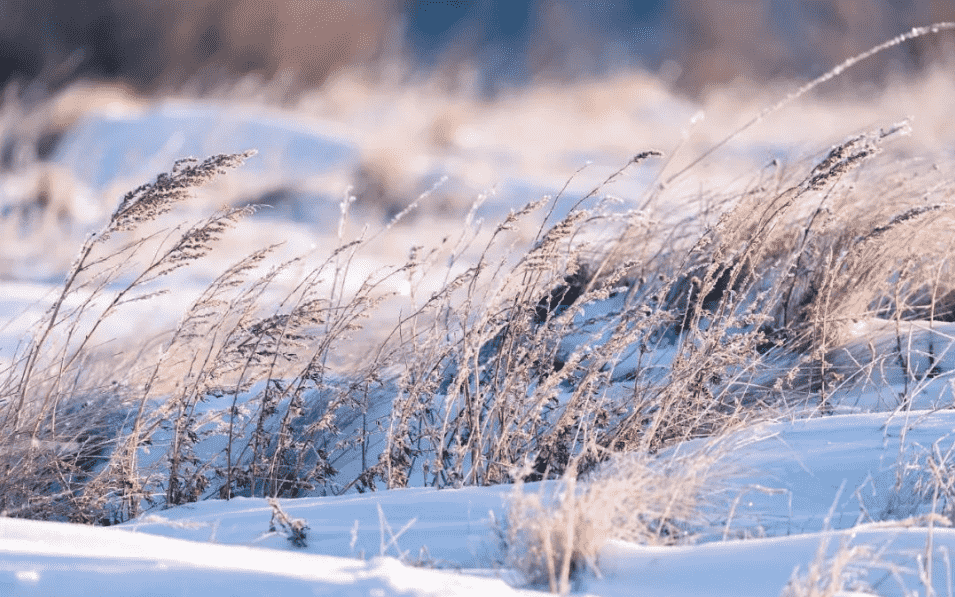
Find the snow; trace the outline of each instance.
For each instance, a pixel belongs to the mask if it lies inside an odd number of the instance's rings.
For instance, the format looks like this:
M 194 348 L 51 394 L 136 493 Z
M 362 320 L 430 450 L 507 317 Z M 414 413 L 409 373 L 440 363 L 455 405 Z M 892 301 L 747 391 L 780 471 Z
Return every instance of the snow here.
M 847 342 L 833 354 L 833 365 L 850 376 L 836 392 L 833 399 L 842 409 L 891 410 L 903 405 L 916 409 L 943 408 L 953 403 L 953 373 L 955 366 L 955 324 L 944 322 L 910 321 L 892 321 L 869 319 L 855 322 L 849 329 Z
M 929 530 L 892 528 L 849 533 L 811 533 L 779 538 L 761 539 L 683 547 L 656 548 L 612 542 L 602 551 L 601 560 L 607 571 L 605 579 L 588 582 L 586 589 L 589 594 L 612 596 L 632 594 L 633 587 L 639 587 L 640 594 L 650 595 L 715 596 L 754 596 L 779 594 L 798 565 L 803 572 L 816 557 L 821 544 L 825 544 L 828 558 L 846 539 L 851 546 L 870 546 L 873 551 L 884 551 L 883 562 L 860 561 L 857 565 L 872 566 L 865 580 L 881 595 L 904 595 L 903 589 L 921 591 L 914 573 L 916 556 L 924 551 Z M 949 529 L 935 529 L 932 533 L 935 589 L 943 594 L 952 572 L 945 564 L 944 554 L 955 546 L 955 532 Z M 910 568 L 899 572 L 900 579 L 893 578 L 891 568 L 893 562 Z
M 113 529 L 102 529 L 48 522 L 6 519 L 0 522 L 0 593 L 11 596 L 122 596 L 253 595 L 313 596 L 318 595 L 413 595 L 417 596 L 518 594 L 501 580 L 456 574 L 406 566 L 392 558 L 378 557 L 367 561 L 246 546 L 203 543 Z
M 147 110 L 118 113 L 106 110 L 87 114 L 57 149 L 53 161 L 67 165 L 90 187 L 100 189 L 118 180 L 143 181 L 168 168 L 175 160 L 185 156 L 204 156 L 222 153 L 238 153 L 255 147 L 264 158 L 250 162 L 243 170 L 247 174 L 275 176 L 281 180 L 298 179 L 320 175 L 355 159 L 356 148 L 339 137 L 332 124 L 316 121 L 310 122 L 300 118 L 293 120 L 257 108 L 253 111 L 226 105 L 168 102 Z
M 279 501 L 290 518 L 303 518 L 308 524 L 306 547 L 296 548 L 282 534 L 268 531 L 273 510 L 263 498 L 209 500 L 151 513 L 117 527 L 97 528 L 54 522 L 0 519 L 0 587 L 10 595 L 251 595 L 255 594 L 428 595 L 516 594 L 531 591 L 506 584 L 518 577 L 504 568 L 492 521 L 504 520 L 510 487 L 444 489 L 416 488 L 352 495 Z M 822 545 L 830 557 L 841 547 L 867 546 L 871 552 L 856 563 L 860 576 L 885 596 L 920 590 L 917 561 L 927 550 L 932 554 L 934 586 L 941 594 L 952 578 L 947 556 L 955 547 L 955 529 L 906 526 L 901 520 L 926 511 L 927 504 L 911 494 L 910 511 L 890 513 L 883 507 L 890 499 L 900 454 L 917 454 L 938 442 L 943 453 L 952 445 L 955 411 L 923 412 L 895 418 L 879 412 L 776 423 L 746 432 L 726 464 L 748 472 L 734 480 L 743 499 L 731 523 L 732 535 L 724 540 L 719 529 L 696 545 L 654 547 L 611 541 L 599 552 L 600 577 L 585 575 L 573 592 L 582 595 L 717 595 L 778 595 L 798 566 L 804 573 Z M 773 496 L 749 489 L 757 485 L 784 490 Z M 524 491 L 538 491 L 542 484 L 530 484 Z
M 948 454 L 955 445 L 952 393 L 954 323 L 857 321 L 834 354 L 836 365 L 857 371 L 862 363 L 872 375 L 847 380 L 829 399 L 832 415 L 810 417 L 795 411 L 791 418 L 748 428 L 724 440 L 734 448 L 721 457 L 731 502 L 728 509 L 711 506 L 712 527 L 700 529 L 697 544 L 662 547 L 611 541 L 598 554 L 599 575 L 583 574 L 572 590 L 580 596 L 779 595 L 791 578 L 842 553 L 854 555 L 855 580 L 882 595 L 928 594 L 923 564 L 931 562 L 931 586 L 936 594 L 952 595 L 953 575 L 948 555 L 955 549 L 955 531 L 931 516 L 931 496 L 920 491 L 928 459 Z M 0 596 L 55 596 L 414 595 L 536 595 L 508 565 L 496 531 L 506 518 L 511 486 L 436 489 L 425 487 L 279 501 L 288 517 L 307 521 L 306 546 L 296 547 L 279 531 L 269 530 L 274 508 L 261 498 L 210 499 L 164 510 L 153 510 L 117 527 L 105 528 L 0 517 Z M 250 162 L 253 176 L 266 170 L 282 179 L 323 174 L 354 162 L 356 148 L 323 123 L 286 122 L 279 117 L 184 105 L 169 105 L 143 112 L 92 115 L 71 132 L 55 159 L 71 166 L 94 189 L 122 180 L 150 177 L 181 155 L 240 151 L 252 146 L 280 158 Z M 0 373 L 8 364 L 30 326 L 47 308 L 56 286 L 36 282 L 0 281 Z M 578 334 L 565 337 L 562 352 L 609 337 L 607 323 L 621 309 L 623 296 L 591 305 L 579 315 Z M 663 344 L 646 355 L 634 349 L 621 355 L 614 378 L 651 366 L 665 373 L 674 352 Z M 145 312 L 121 319 L 107 333 L 121 337 L 141 328 Z M 221 436 L 210 435 L 195 448 L 201 456 L 221 451 Z M 162 436 L 156 435 L 151 460 L 143 453 L 142 466 L 161 463 Z M 180 314 L 185 292 L 165 299 L 162 310 Z M 706 448 L 700 440 L 678 446 L 659 458 Z M 344 477 L 357 475 L 355 462 L 335 462 Z M 213 429 L 219 404 L 201 403 Z M 504 184 L 534 194 L 526 179 Z M 355 262 L 360 270 L 377 271 L 378 262 Z M 525 492 L 553 489 L 546 483 L 527 485 Z M 593 186 L 586 177 L 574 182 L 575 187 Z
M 402 556 L 411 561 L 423 561 L 432 566 L 455 568 L 477 568 L 488 565 L 498 555 L 490 535 L 491 511 L 499 520 L 511 488 L 501 487 L 439 490 L 427 488 L 413 488 L 378 492 L 371 494 L 281 500 L 282 506 L 290 518 L 302 518 L 308 521 L 308 551 L 342 557 Z M 279 549 L 287 547 L 289 542 L 282 536 L 264 534 L 273 509 L 262 498 L 236 498 L 227 502 L 210 500 L 164 511 L 125 523 L 121 527 L 152 534 L 231 544 L 253 544 Z

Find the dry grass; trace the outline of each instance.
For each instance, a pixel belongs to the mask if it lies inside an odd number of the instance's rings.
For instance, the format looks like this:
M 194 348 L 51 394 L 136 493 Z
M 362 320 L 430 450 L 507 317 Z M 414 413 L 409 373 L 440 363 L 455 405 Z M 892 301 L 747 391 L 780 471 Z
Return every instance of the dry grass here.
M 803 573 L 797 568 L 789 582 L 780 594 L 781 597 L 832 597 L 845 594 L 878 594 L 862 580 L 875 563 L 873 551 L 870 547 L 862 545 L 851 546 L 848 536 L 843 536 L 835 553 L 830 557 L 827 552 L 829 541 L 828 536 L 821 541 L 815 558 Z
M 574 466 L 557 484 L 540 486 L 537 491 L 527 490 L 520 478 L 528 475 L 532 462 L 525 463 L 524 471 L 515 475 L 518 480 L 510 500 L 508 516 L 500 531 L 508 550 L 508 563 L 522 572 L 528 584 L 547 586 L 551 592 L 567 593 L 572 582 L 586 571 L 600 576 L 599 550 L 610 539 L 653 545 L 675 545 L 693 541 L 697 534 L 711 530 L 726 512 L 730 499 L 722 484 L 736 473 L 726 459 L 738 447 L 715 441 L 687 453 L 671 452 L 658 458 L 639 452 L 624 453 L 597 472 L 578 482 Z
M 879 152 L 881 145 L 905 127 L 851 137 L 795 182 L 749 193 L 683 252 L 675 247 L 642 263 L 627 258 L 668 233 L 649 229 L 644 216 L 623 224 L 597 207 L 576 209 L 552 225 L 542 224 L 537 240 L 522 254 L 509 258 L 509 231 L 548 208 L 548 200 L 532 202 L 497 225 L 478 262 L 462 269 L 439 264 L 438 257 L 458 258 L 475 238 L 475 225 L 431 251 L 422 248 L 405 264 L 367 279 L 353 294 L 341 287 L 354 254 L 371 239 L 346 240 L 269 315 L 257 301 L 283 266 L 253 280 L 248 276 L 269 251 L 257 251 L 222 274 L 186 313 L 152 365 L 144 363 L 130 428 L 96 483 L 125 488 L 129 516 L 147 493 L 136 479 L 136 452 L 151 432 L 171 428 L 167 477 L 160 482 L 166 504 L 199 498 L 216 482 L 223 498 L 238 492 L 283 496 L 327 481 L 332 470 L 326 457 L 305 456 L 313 442 L 334 433 L 336 412 L 363 397 L 393 392 L 384 452 L 350 484 L 403 486 L 417 470 L 428 485 L 488 484 L 512 480 L 510 470 L 528 454 L 537 455 L 532 478 L 560 475 L 573 460 L 586 470 L 616 451 L 651 453 L 688 438 L 720 435 L 775 404 L 812 400 L 825 390 L 827 349 L 838 343 L 838 323 L 846 318 L 900 313 L 888 299 L 899 297 L 898 263 L 918 277 L 913 255 L 884 247 L 874 254 L 868 239 L 911 235 L 911 222 L 942 224 L 948 210 L 938 208 L 851 219 L 854 229 L 831 232 L 792 234 L 806 216 L 803 201 L 835 196 L 843 178 Z M 213 241 L 241 212 L 232 209 L 192 226 L 95 312 L 93 298 L 64 322 L 58 306 L 79 287 L 103 294 L 141 240 L 109 250 L 106 241 L 166 212 L 183 193 L 219 168 L 214 161 L 178 169 L 129 194 L 104 230 L 85 244 L 51 315 L 22 359 L 8 391 L 7 429 L 36 442 L 43 422 L 59 411 L 61 394 L 79 394 L 77 385 L 62 386 L 89 351 L 86 346 L 100 322 L 135 295 L 135 290 L 204 255 Z M 426 297 L 412 296 L 413 306 L 367 361 L 349 370 L 346 383 L 331 380 L 327 361 L 385 296 L 375 289 L 390 277 L 429 278 L 444 274 L 446 285 Z M 237 405 L 216 410 L 229 427 L 225 462 L 196 462 L 190 448 L 210 431 L 196 414 L 210 397 Z M 644 374 L 639 366 L 621 380 L 615 373 L 619 359 L 634 348 L 645 353 L 668 346 L 675 356 L 664 376 Z M 787 383 L 779 365 L 789 350 L 814 356 L 808 389 Z M 583 318 L 585 305 L 614 298 L 622 305 L 596 322 Z M 66 345 L 53 343 L 53 328 L 76 329 L 85 316 L 95 320 L 79 341 L 67 331 Z M 609 226 L 624 240 L 595 251 L 591 231 Z M 248 391 L 256 392 L 257 415 L 236 411 Z M 338 451 L 362 444 L 360 436 L 336 445 Z M 152 406 L 158 386 L 167 397 L 162 408 Z M 911 299 L 904 301 L 906 318 L 918 313 Z M 318 412 L 309 406 L 318 394 L 327 396 Z M 861 287 L 845 288 L 846 277 L 865 280 Z M 51 382 L 34 381 L 40 370 L 51 371 Z M 633 159 L 626 167 L 640 167 L 650 152 Z M 169 388 L 158 381 L 173 376 L 181 380 Z M 316 284 L 321 277 L 339 281 L 329 287 Z M 803 269 L 798 286 L 788 271 Z M 650 263 L 656 276 L 637 275 Z M 843 197 L 845 213 L 858 203 Z M 911 245 L 898 239 L 889 245 L 901 249 Z M 563 341 L 579 335 L 576 346 Z
M 343 199 L 336 243 L 317 265 L 269 260 L 274 247 L 261 247 L 222 270 L 167 334 L 128 347 L 116 358 L 98 344 L 97 332 L 128 303 L 154 299 L 172 273 L 206 259 L 213 246 L 249 209 L 228 208 L 197 222 L 160 233 L 149 226 L 222 171 L 240 164 L 248 154 L 187 161 L 126 195 L 103 228 L 83 243 L 57 299 L 7 370 L 0 370 L 0 507 L 9 515 L 115 524 L 149 509 L 214 497 L 292 497 L 417 484 L 440 487 L 514 482 L 518 488 L 508 525 L 513 554 L 530 579 L 565 593 L 576 571 L 599 568 L 596 551 L 609 538 L 664 544 L 689 539 L 706 520 L 720 493 L 720 448 L 675 457 L 667 451 L 689 439 L 721 438 L 734 429 L 789 412 L 827 413 L 831 391 L 856 372 L 832 366 L 853 320 L 948 320 L 955 283 L 949 263 L 952 210 L 949 162 L 935 166 L 904 160 L 891 147 L 910 132 L 908 122 L 892 123 L 849 136 L 812 160 L 757 170 L 742 186 L 707 187 L 688 198 L 681 184 L 654 185 L 629 213 L 613 210 L 609 189 L 631 171 L 656 167 L 660 175 L 676 167 L 657 151 L 637 153 L 566 211 L 556 211 L 565 196 L 534 198 L 489 227 L 476 216 L 478 204 L 437 244 L 417 246 L 399 263 L 356 277 L 362 253 L 396 229 L 409 210 L 401 209 L 377 232 L 346 233 L 352 197 Z M 548 499 L 521 491 L 524 482 L 563 478 L 563 487 Z M 372 316 L 378 328 L 361 359 L 349 348 Z M 389 290 L 395 280 L 408 281 L 406 297 Z M 846 567 L 840 559 L 832 567 L 836 581 Z M 808 585 L 822 586 L 819 565 Z M 941 471 L 937 490 L 950 499 Z M 674 204 L 689 210 L 674 218 Z M 294 276 L 291 288 L 276 283 Z

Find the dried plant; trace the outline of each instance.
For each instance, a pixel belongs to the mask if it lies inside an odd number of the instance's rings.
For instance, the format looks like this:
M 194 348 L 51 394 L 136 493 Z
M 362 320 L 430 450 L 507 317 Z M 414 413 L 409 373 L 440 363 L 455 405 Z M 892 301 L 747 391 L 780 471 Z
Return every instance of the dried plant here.
M 32 340 L 7 376 L 2 388 L 3 401 L 0 426 L 4 431 L 4 447 L 18 456 L 9 458 L 16 464 L 6 470 L 4 480 L 14 485 L 5 494 L 9 501 L 5 507 L 17 509 L 24 506 L 17 501 L 25 493 L 48 493 L 29 486 L 34 482 L 49 486 L 50 480 L 34 479 L 35 475 L 47 474 L 48 466 L 58 471 L 54 485 L 70 499 L 75 499 L 73 477 L 78 474 L 84 483 L 90 471 L 75 471 L 71 465 L 78 457 L 70 452 L 75 438 L 61 435 L 67 430 L 60 427 L 63 411 L 71 411 L 88 394 L 107 412 L 98 416 L 115 419 L 122 410 L 115 400 L 94 399 L 116 393 L 97 388 L 95 380 L 83 379 L 94 335 L 103 322 L 127 303 L 150 298 L 156 292 L 147 290 L 155 281 L 204 256 L 213 242 L 249 209 L 229 209 L 188 229 L 149 260 L 140 272 L 114 291 L 113 285 L 119 280 L 135 254 L 140 253 L 151 237 L 139 238 L 116 247 L 108 243 L 111 237 L 122 232 L 133 232 L 141 225 L 154 220 L 188 197 L 193 188 L 207 182 L 251 156 L 254 152 L 214 156 L 203 161 L 190 159 L 178 161 L 171 173 L 160 175 L 154 183 L 144 185 L 126 195 L 103 228 L 88 237 L 68 273 L 58 296 L 45 316 L 36 326 Z M 118 431 L 100 431 L 94 446 L 80 451 L 84 463 L 101 454 Z M 45 497 L 43 501 L 56 501 L 63 496 L 59 494 Z
M 573 466 L 558 483 L 531 490 L 518 480 L 510 500 L 508 516 L 499 530 L 504 540 L 510 564 L 522 572 L 529 584 L 548 586 L 551 592 L 566 594 L 571 582 L 585 572 L 600 575 L 599 551 L 609 540 L 619 540 L 652 545 L 673 545 L 682 544 L 707 531 L 725 511 L 730 500 L 723 483 L 736 473 L 726 459 L 739 446 L 716 440 L 684 453 L 671 452 L 654 457 L 639 453 L 622 454 L 593 474 L 578 480 Z M 527 460 L 523 472 L 514 474 L 518 479 L 526 476 L 533 463 Z

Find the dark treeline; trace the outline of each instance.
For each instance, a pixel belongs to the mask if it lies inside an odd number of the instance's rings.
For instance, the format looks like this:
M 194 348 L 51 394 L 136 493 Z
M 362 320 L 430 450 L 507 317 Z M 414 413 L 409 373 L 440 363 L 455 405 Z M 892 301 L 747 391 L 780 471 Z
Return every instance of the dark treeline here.
M 569 77 L 588 76 L 637 65 L 654 70 L 664 68 L 680 89 L 692 92 L 736 78 L 812 77 L 842 59 L 916 25 L 955 18 L 955 3 L 936 0 L 909 0 L 889 3 L 879 0 L 631 0 L 616 2 L 580 2 L 565 0 L 276 0 L 32 0 L 0 0 L 0 82 L 37 80 L 52 88 L 79 78 L 119 80 L 142 89 L 161 89 L 202 81 L 212 85 L 254 72 L 266 79 L 287 75 L 297 87 L 315 87 L 338 68 L 359 64 L 373 67 L 396 55 L 409 60 L 419 73 L 452 68 L 464 61 L 477 66 L 485 89 L 492 91 L 508 85 L 525 83 L 536 76 Z M 855 77 L 876 78 L 893 69 L 919 67 L 938 54 L 945 43 L 934 39 L 904 47 L 879 63 L 858 70 Z

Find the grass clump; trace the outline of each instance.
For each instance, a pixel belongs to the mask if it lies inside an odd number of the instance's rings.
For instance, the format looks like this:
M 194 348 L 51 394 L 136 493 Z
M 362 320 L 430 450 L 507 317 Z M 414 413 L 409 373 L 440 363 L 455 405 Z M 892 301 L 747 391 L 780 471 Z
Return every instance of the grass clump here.
M 103 230 L 86 241 L 57 301 L 3 384 L 5 445 L 22 451 L 26 469 L 86 467 L 39 490 L 9 491 L 8 512 L 25 507 L 21 496 L 69 486 L 47 513 L 85 520 L 125 520 L 152 504 L 172 505 L 212 496 L 256 495 L 282 497 L 421 484 L 438 487 L 539 480 L 587 473 L 618 452 L 653 455 L 685 440 L 714 436 L 792 408 L 825 409 L 826 396 L 845 376 L 829 363 L 851 318 L 914 318 L 926 313 L 919 301 L 942 294 L 948 274 L 931 253 L 911 251 L 910 237 L 927 226 L 945 226 L 951 212 L 939 199 L 930 210 L 911 207 L 905 180 L 880 210 L 867 209 L 863 198 L 883 182 L 876 170 L 846 185 L 846 179 L 877 158 L 886 142 L 907 132 L 904 124 L 851 137 L 802 174 L 719 201 L 728 207 L 712 226 L 668 222 L 664 214 L 613 212 L 599 194 L 626 170 L 659 152 L 641 153 L 551 224 L 559 196 L 530 202 L 490 230 L 475 262 L 463 260 L 479 237 L 480 223 L 472 218 L 435 248 L 416 248 L 405 263 L 349 283 L 356 254 L 374 238 L 339 239 L 338 248 L 280 296 L 275 284 L 299 259 L 263 268 L 274 246 L 257 250 L 225 269 L 191 305 L 171 333 L 134 356 L 136 367 L 117 385 L 86 377 L 99 357 L 91 340 L 103 321 L 129 302 L 153 298 L 158 280 L 205 256 L 218 237 L 250 208 L 225 210 L 174 234 L 133 274 L 124 274 L 158 234 L 123 243 L 121 238 L 170 210 L 189 190 L 248 156 L 222 156 L 186 163 L 127 195 Z M 359 361 L 342 358 L 363 321 L 398 301 L 385 284 L 406 279 L 411 290 L 396 324 Z M 105 409 L 90 430 L 64 427 L 80 396 L 91 396 L 90 404 Z M 532 225 L 539 231 L 525 251 L 514 251 L 514 230 Z M 69 446 L 40 468 L 38 445 Z M 422 295 L 415 286 L 425 279 L 445 281 Z M 528 455 L 533 465 L 520 479 L 512 475 Z M 6 477 L 23 488 L 23 477 Z
M 508 516 L 500 531 L 507 549 L 509 564 L 522 572 L 528 584 L 547 587 L 552 592 L 567 593 L 574 582 L 586 573 L 600 575 L 599 551 L 608 541 L 617 540 L 649 545 L 674 545 L 692 542 L 697 535 L 711 528 L 728 500 L 722 483 L 734 474 L 724 459 L 732 451 L 727 445 L 714 442 L 683 454 L 672 452 L 655 458 L 644 453 L 622 454 L 597 471 L 579 480 L 571 467 L 560 481 L 530 489 L 521 481 L 516 482 L 510 501 Z
M 97 370 L 90 365 L 95 353 L 92 344 L 96 331 L 125 304 L 154 297 L 151 284 L 207 254 L 211 244 L 247 210 L 225 210 L 182 232 L 148 260 L 140 272 L 126 279 L 124 275 L 134 255 L 141 256 L 150 237 L 139 238 L 115 247 L 107 242 L 116 235 L 134 230 L 166 213 L 188 196 L 191 189 L 205 183 L 253 154 L 214 156 L 203 161 L 191 159 L 178 161 L 171 172 L 127 194 L 102 230 L 87 237 L 48 313 L 36 324 L 33 337 L 0 382 L 0 427 L 4 432 L 5 464 L 2 508 L 9 513 L 46 516 L 67 513 L 82 517 L 83 508 L 76 501 L 90 480 L 94 463 L 110 450 L 129 413 L 125 412 L 127 395 L 120 384 L 105 384 L 90 373 Z
M 616 215 L 597 197 L 624 169 L 612 176 L 551 225 L 554 198 L 529 202 L 493 228 L 475 263 L 459 265 L 479 234 L 474 219 L 437 248 L 417 250 L 405 264 L 368 276 L 352 290 L 344 289 L 353 260 L 368 238 L 345 241 L 280 299 L 264 300 L 295 260 L 259 272 L 272 248 L 257 250 L 225 270 L 195 301 L 148 361 L 140 354 L 134 375 L 94 404 L 109 404 L 94 433 L 59 434 L 76 398 L 91 392 L 84 363 L 97 357 L 91 343 L 97 329 L 125 303 L 155 297 L 157 281 L 206 255 L 217 238 L 249 209 L 227 209 L 179 232 L 118 287 L 116 283 L 156 234 L 115 247 L 110 242 L 165 214 L 193 188 L 248 156 L 223 156 L 177 164 L 171 173 L 128 194 L 102 231 L 87 240 L 50 312 L 3 385 L 6 446 L 24 450 L 26 468 L 43 442 L 84 441 L 81 461 L 109 460 L 82 473 L 82 499 L 71 490 L 72 517 L 123 497 L 116 519 L 134 516 L 148 503 L 177 504 L 212 495 L 296 496 L 305 492 L 406 486 L 414 476 L 428 486 L 481 485 L 585 473 L 618 451 L 654 454 L 684 440 L 717 435 L 784 407 L 825 404 L 825 393 L 843 374 L 829 366 L 830 351 L 843 339 L 844 322 L 854 317 L 913 318 L 925 313 L 918 300 L 939 295 L 948 270 L 936 266 L 930 287 L 923 279 L 933 255 L 909 250 L 911 235 L 948 221 L 949 209 L 939 200 L 923 210 L 906 206 L 904 186 L 897 202 L 863 214 L 860 198 L 870 191 L 863 180 L 842 182 L 879 154 L 887 141 L 906 132 L 905 124 L 849 138 L 792 182 L 756 188 L 734 199 L 717 223 L 661 247 L 660 238 L 673 238 L 664 220 L 645 213 Z M 410 294 L 412 305 L 364 360 L 343 371 L 337 356 L 363 321 L 388 301 L 387 280 L 445 278 L 429 295 Z M 539 233 L 525 252 L 512 252 L 513 230 L 537 218 Z M 334 463 L 360 454 L 361 466 L 344 480 Z M 534 465 L 521 480 L 511 472 L 529 454 Z M 146 449 L 167 454 L 142 468 Z M 648 151 L 625 165 L 625 169 L 655 155 Z M 73 307 L 69 297 L 85 297 Z

